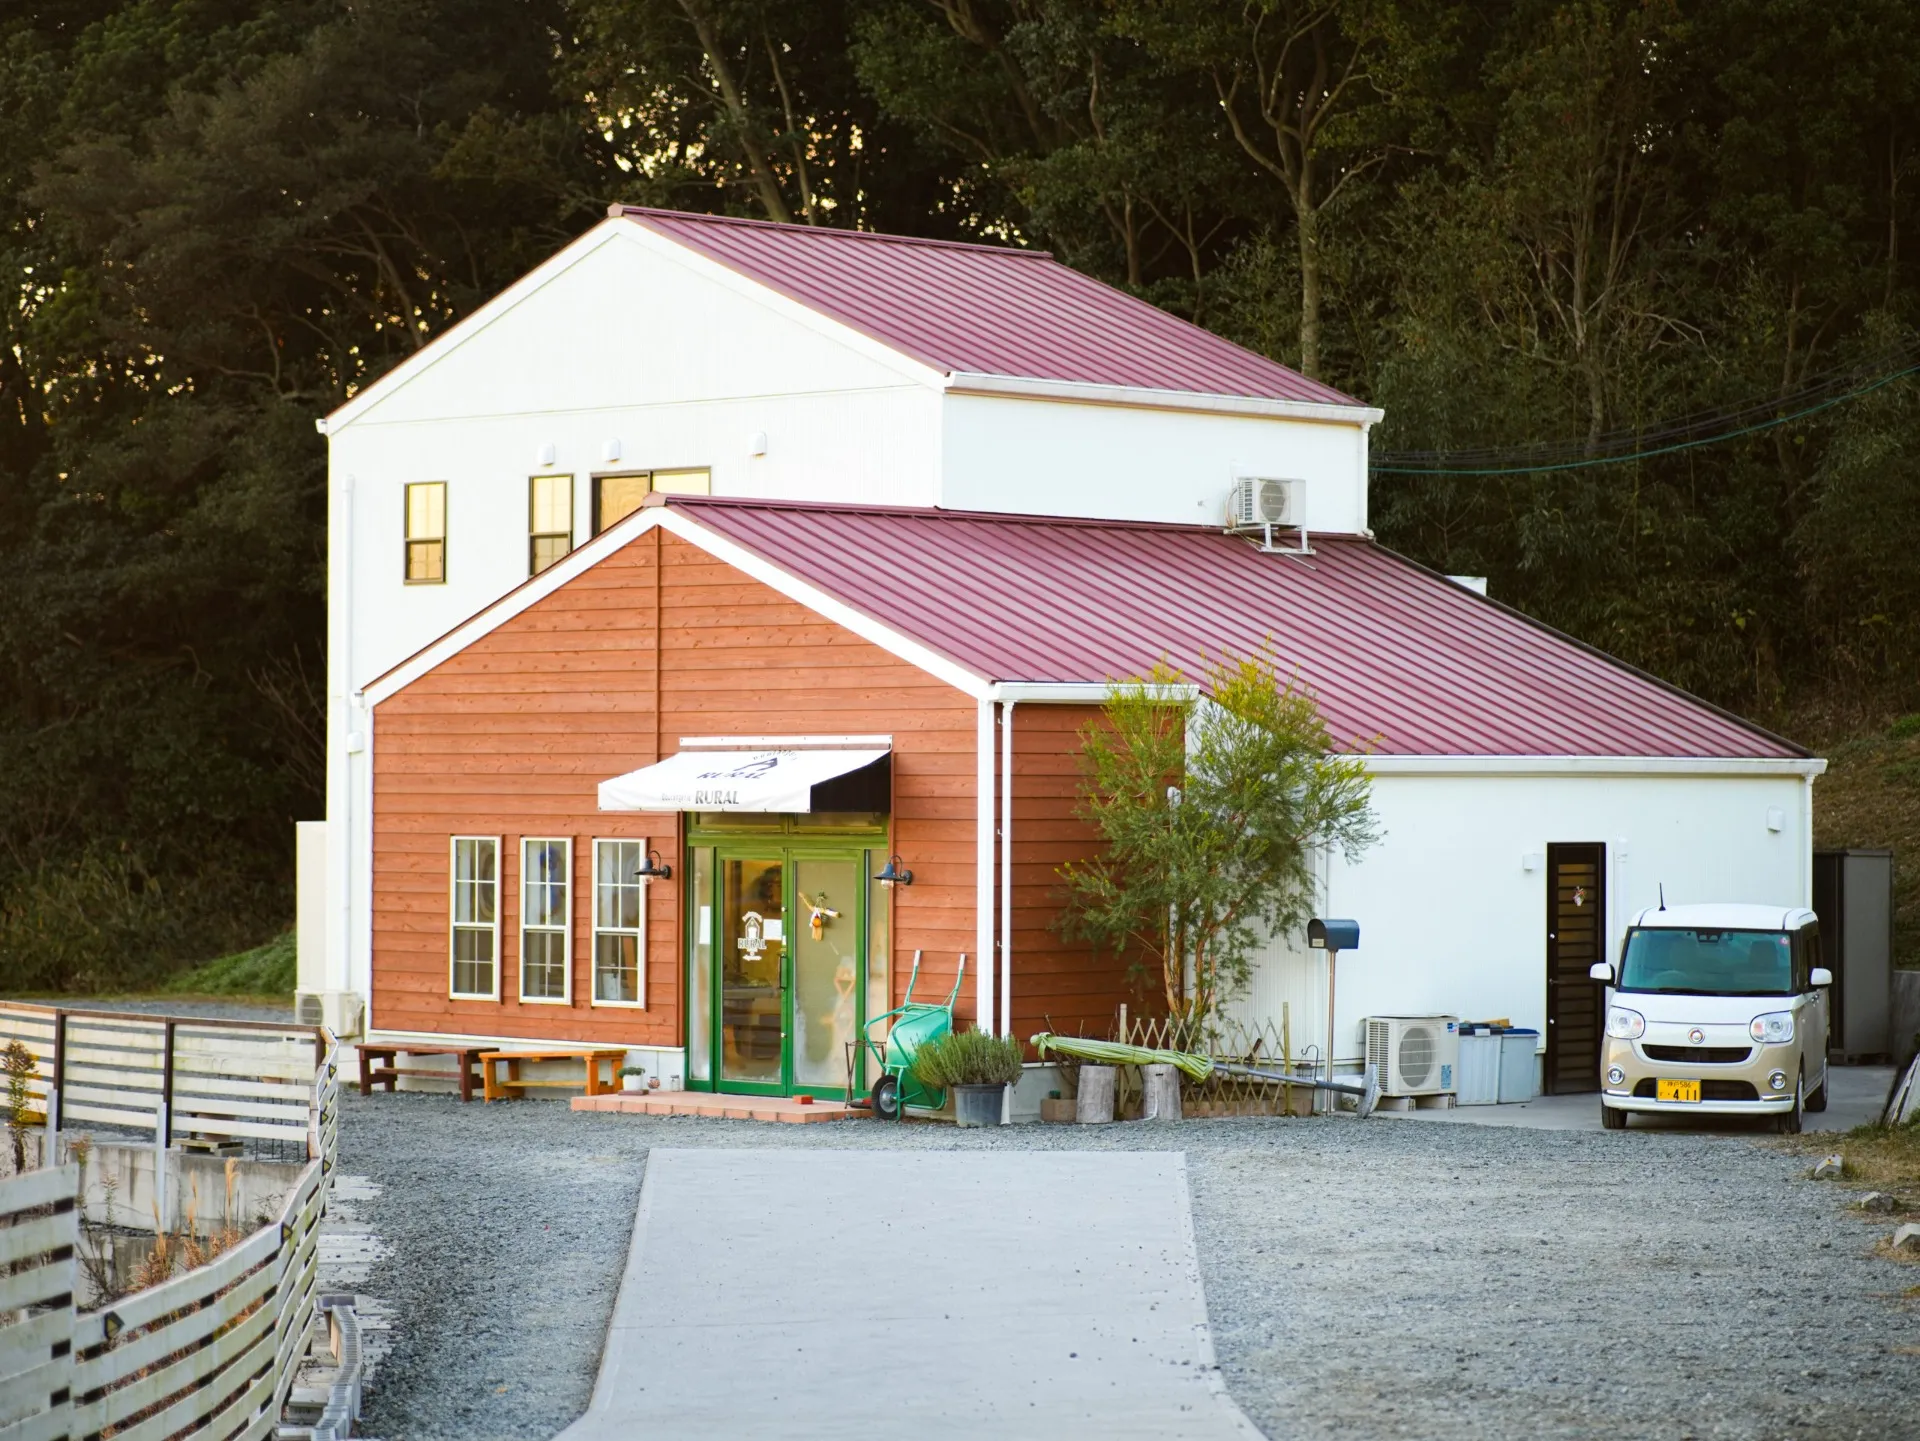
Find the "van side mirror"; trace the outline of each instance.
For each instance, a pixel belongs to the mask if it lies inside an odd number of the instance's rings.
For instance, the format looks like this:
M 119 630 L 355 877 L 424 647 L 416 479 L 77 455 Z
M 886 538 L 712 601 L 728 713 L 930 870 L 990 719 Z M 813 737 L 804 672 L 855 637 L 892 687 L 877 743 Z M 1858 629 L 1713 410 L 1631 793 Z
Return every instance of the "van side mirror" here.
M 1590 966 L 1589 975 L 1592 980 L 1611 984 L 1614 980 L 1614 970 L 1612 964 L 1605 962 L 1596 962 Z
M 1834 979 L 1830 969 L 1823 967 L 1814 967 L 1811 972 L 1810 980 L 1813 987 L 1818 988 L 1831 987 Z

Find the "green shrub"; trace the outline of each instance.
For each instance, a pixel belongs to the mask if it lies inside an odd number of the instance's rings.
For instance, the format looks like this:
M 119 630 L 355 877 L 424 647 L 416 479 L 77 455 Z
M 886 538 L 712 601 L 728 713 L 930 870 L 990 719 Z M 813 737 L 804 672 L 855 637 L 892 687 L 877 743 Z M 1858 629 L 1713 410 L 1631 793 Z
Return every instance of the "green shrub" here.
M 1920 735 L 1920 714 L 1909 714 L 1900 717 L 1893 722 L 1889 729 L 1889 734 L 1895 738 L 1904 738 Z
M 1019 1077 L 1023 1060 L 1023 1046 L 1016 1038 L 994 1037 L 976 1029 L 963 1032 L 951 1032 L 920 1047 L 913 1064 L 914 1073 L 922 1085 L 942 1089 L 958 1085 L 987 1085 L 1011 1083 Z

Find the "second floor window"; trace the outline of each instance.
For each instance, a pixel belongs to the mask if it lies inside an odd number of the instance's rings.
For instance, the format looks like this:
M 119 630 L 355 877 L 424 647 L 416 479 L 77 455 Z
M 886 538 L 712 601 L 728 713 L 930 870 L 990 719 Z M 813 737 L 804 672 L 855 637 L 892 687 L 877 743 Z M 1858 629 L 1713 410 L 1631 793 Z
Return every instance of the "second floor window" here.
M 598 535 L 639 509 L 647 495 L 654 491 L 670 494 L 710 494 L 710 471 L 705 468 L 665 470 L 599 476 L 593 477 L 593 534 Z
M 446 575 L 446 482 L 436 481 L 405 485 L 405 582 L 410 583 L 444 583 Z
M 572 476 L 534 476 L 529 483 L 530 513 L 530 574 L 537 575 L 566 555 L 572 549 Z

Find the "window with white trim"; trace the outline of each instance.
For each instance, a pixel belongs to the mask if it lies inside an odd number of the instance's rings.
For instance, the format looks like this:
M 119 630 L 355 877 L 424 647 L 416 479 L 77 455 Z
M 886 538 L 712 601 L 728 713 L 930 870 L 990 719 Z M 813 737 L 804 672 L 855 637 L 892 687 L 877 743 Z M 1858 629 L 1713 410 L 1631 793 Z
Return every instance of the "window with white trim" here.
M 597 475 L 592 478 L 591 501 L 592 531 L 598 535 L 639 509 L 650 492 L 685 495 L 706 495 L 711 493 L 711 476 L 708 468 L 687 468 L 671 470 L 635 471 Z
M 520 947 L 521 961 L 520 998 L 527 1002 L 567 1003 L 570 999 L 569 973 L 571 841 L 564 838 L 523 838 Z
M 593 1004 L 645 1006 L 644 962 L 645 958 L 646 884 L 636 876 L 646 857 L 644 840 L 595 840 L 595 893 L 593 947 Z
M 450 994 L 455 997 L 496 998 L 498 994 L 498 837 L 451 837 L 450 856 Z

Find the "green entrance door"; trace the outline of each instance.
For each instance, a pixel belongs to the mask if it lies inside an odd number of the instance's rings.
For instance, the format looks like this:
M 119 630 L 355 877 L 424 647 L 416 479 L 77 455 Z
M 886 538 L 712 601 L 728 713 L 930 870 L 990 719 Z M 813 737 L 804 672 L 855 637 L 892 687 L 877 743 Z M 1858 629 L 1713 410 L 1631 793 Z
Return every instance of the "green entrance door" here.
M 717 1090 L 747 1093 L 845 1095 L 849 1044 L 858 1040 L 867 997 L 866 852 L 762 843 L 714 848 L 710 865 L 694 865 L 696 886 L 710 873 L 713 901 L 696 906 L 694 968 L 712 967 L 711 991 L 696 978 L 689 994 L 712 996 L 710 1016 L 690 1016 L 692 1026 L 709 1026 Z M 856 1087 L 864 1084 L 864 1066 L 855 1055 Z

